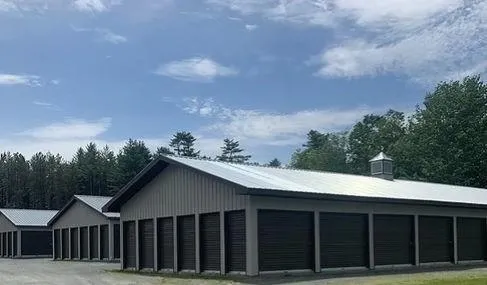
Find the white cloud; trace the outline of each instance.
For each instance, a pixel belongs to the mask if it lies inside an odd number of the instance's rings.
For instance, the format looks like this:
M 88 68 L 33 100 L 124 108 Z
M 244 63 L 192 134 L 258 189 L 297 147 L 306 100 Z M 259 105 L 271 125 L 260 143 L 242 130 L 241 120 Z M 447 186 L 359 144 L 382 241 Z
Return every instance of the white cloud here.
M 76 0 L 73 2 L 74 8 L 82 12 L 98 13 L 108 11 L 112 5 L 116 5 L 121 3 L 121 1 L 99 0 Z
M 121 35 L 113 33 L 113 32 L 107 29 L 104 29 L 98 28 L 94 30 L 100 35 L 103 40 L 109 42 L 113 44 L 119 44 L 124 43 L 128 41 L 127 38 Z
M 50 84 L 57 85 L 58 85 L 62 82 L 58 79 L 55 79 L 50 81 L 52 83 Z
M 462 75 L 468 75 L 472 72 L 484 74 L 487 70 L 487 66 L 482 64 L 487 53 L 487 0 L 466 1 L 460 0 L 391 0 L 387 1 L 379 0 L 362 1 L 358 0 L 303 0 L 291 1 L 269 0 L 206 0 L 210 4 L 236 11 L 244 15 L 255 14 L 270 20 L 296 24 L 320 26 L 333 35 L 325 46 L 315 62 L 319 66 L 316 74 L 325 77 L 356 77 L 388 74 L 405 75 L 420 82 L 427 83 L 448 79 L 455 79 Z
M 252 24 L 246 24 L 245 27 L 248 31 L 252 31 L 258 28 L 258 25 Z
M 156 74 L 173 78 L 178 80 L 200 82 L 212 82 L 217 77 L 223 77 L 234 76 L 238 74 L 238 70 L 234 68 L 224 66 L 216 62 L 209 58 L 195 57 L 179 61 L 174 61 L 160 66 L 155 72 Z
M 33 101 L 32 103 L 35 105 L 46 107 L 49 107 L 54 106 L 52 105 L 54 104 L 45 102 L 37 101 Z
M 18 85 L 24 85 L 33 87 L 37 87 L 42 86 L 42 84 L 39 76 L 35 75 L 12 74 L 1 74 L 0 72 L 0 86 L 3 85 L 11 86 Z
M 215 119 L 215 122 L 203 128 L 201 131 L 222 136 L 235 137 L 244 141 L 252 145 L 272 145 L 276 146 L 291 145 L 296 145 L 300 143 L 305 139 L 305 135 L 309 130 L 314 129 L 322 131 L 340 131 L 352 125 L 366 115 L 377 110 L 367 107 L 359 107 L 347 109 L 319 109 L 305 110 L 288 113 L 281 113 L 257 110 L 231 109 L 218 104 L 211 98 L 202 100 L 195 97 L 184 99 L 185 104 L 182 108 L 185 112 L 201 116 Z
M 45 126 L 43 126 L 24 131 L 18 134 L 19 135 L 29 137 L 33 139 L 48 140 L 60 140 L 83 139 L 89 139 L 94 138 L 107 131 L 111 124 L 111 118 L 103 118 L 96 121 L 91 121 L 75 119 L 68 119 L 63 122 L 55 123 Z

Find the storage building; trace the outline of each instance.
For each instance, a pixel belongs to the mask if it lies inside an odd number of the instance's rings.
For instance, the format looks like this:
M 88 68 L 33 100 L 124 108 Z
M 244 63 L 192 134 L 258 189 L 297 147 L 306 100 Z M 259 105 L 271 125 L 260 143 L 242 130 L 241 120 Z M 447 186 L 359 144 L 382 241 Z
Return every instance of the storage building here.
M 102 213 L 102 206 L 109 201 L 112 197 L 95 196 L 75 195 L 48 223 L 52 227 L 53 245 L 51 249 L 54 260 L 102 260 L 109 261 L 118 260 L 120 256 L 120 237 L 119 214 L 110 212 Z
M 57 213 L 57 211 L 45 210 L 15 209 L 0 209 L 0 256 L 6 258 L 6 257 L 17 258 L 51 257 L 52 251 L 52 238 L 51 231 L 47 224 L 50 219 Z
M 380 267 L 414 266 L 482 262 L 486 259 L 487 190 L 483 189 L 392 179 L 393 160 L 382 153 L 370 161 L 372 176 L 363 176 L 313 171 L 266 167 L 175 157 L 162 157 L 152 162 L 130 182 L 104 207 L 104 211 L 120 211 L 122 237 L 122 268 L 135 270 L 213 272 L 223 274 L 237 272 L 252 276 L 269 272 L 317 272 L 348 269 L 372 269 Z

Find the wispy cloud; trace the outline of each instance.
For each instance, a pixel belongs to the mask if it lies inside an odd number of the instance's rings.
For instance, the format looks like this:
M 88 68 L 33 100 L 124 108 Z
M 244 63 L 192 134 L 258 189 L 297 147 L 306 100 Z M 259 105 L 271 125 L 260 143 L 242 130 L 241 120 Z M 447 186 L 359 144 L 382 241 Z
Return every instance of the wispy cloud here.
M 68 119 L 62 122 L 55 123 L 45 126 L 38 127 L 18 133 L 19 135 L 26 136 L 35 139 L 48 139 L 55 140 L 78 139 L 87 139 L 94 138 L 105 132 L 111 125 L 111 118 L 102 118 L 95 121 L 91 121 L 76 119 Z
M 234 76 L 238 74 L 238 70 L 232 67 L 223 66 L 209 58 L 197 57 L 185 59 L 185 60 L 169 62 L 169 63 L 161 65 L 154 73 L 158 75 L 170 77 L 178 80 L 200 82 L 211 82 L 218 77 L 223 77 Z
M 74 8 L 79 11 L 84 12 L 97 13 L 109 11 L 112 6 L 121 4 L 123 0 L 75 0 L 73 3 Z
M 440 80 L 451 79 L 455 74 L 459 76 L 472 72 L 483 73 L 487 72 L 487 66 L 481 64 L 487 51 L 487 0 L 468 1 L 458 0 L 393 0 L 387 1 L 379 0 L 361 1 L 339 0 L 304 0 L 300 1 L 246 0 L 206 0 L 210 4 L 236 11 L 244 15 L 256 14 L 270 20 L 302 25 L 318 26 L 339 36 L 334 37 L 313 60 L 317 66 L 316 75 L 328 78 L 373 76 L 387 74 L 405 75 L 415 80 L 426 83 Z
M 42 86 L 42 84 L 39 76 L 35 75 L 15 74 L 1 74 L 0 72 L 0 86 L 3 85 L 11 86 L 18 85 L 23 85 L 33 87 L 37 87 Z
M 213 118 L 215 121 L 209 125 L 205 126 L 202 131 L 220 135 L 238 138 L 254 145 L 297 145 L 303 141 L 307 132 L 312 129 L 324 131 L 337 131 L 342 130 L 352 125 L 364 116 L 378 110 L 366 106 L 362 106 L 348 109 L 316 109 L 304 110 L 288 113 L 282 113 L 263 110 L 234 109 L 226 107 L 216 103 L 213 98 L 201 99 L 194 97 L 189 98 L 185 98 L 182 108 L 187 113 L 209 118 Z
M 58 79 L 53 79 L 55 80 L 51 80 L 50 83 L 54 85 L 58 85 L 62 82 Z
M 246 24 L 245 27 L 248 31 L 252 31 L 258 28 L 258 25 L 252 24 Z
M 33 101 L 32 103 L 35 105 L 46 107 L 49 107 L 54 106 L 52 105 L 54 104 L 45 102 L 37 101 Z
M 71 25 L 71 29 L 76 32 L 91 32 L 96 34 L 98 39 L 102 41 L 105 41 L 114 44 L 121 44 L 127 42 L 128 40 L 126 37 L 115 33 L 108 29 L 104 28 L 88 28 L 78 27 Z

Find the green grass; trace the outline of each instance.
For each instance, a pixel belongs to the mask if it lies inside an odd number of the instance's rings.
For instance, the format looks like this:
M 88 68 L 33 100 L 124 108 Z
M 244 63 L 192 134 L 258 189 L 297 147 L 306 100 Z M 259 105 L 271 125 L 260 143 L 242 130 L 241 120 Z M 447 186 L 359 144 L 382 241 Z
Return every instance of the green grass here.
M 466 277 L 468 278 L 457 278 L 439 279 L 429 280 L 419 281 L 419 283 L 409 283 L 412 285 L 412 284 L 423 285 L 486 285 L 487 283 L 487 277 L 476 277 L 470 278 Z

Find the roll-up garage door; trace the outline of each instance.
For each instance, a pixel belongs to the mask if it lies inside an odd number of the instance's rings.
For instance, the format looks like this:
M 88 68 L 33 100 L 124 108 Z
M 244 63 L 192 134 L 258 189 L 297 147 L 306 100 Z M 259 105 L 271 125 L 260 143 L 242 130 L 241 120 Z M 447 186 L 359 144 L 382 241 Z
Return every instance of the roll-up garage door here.
M 265 271 L 296 270 L 309 269 L 313 269 L 314 265 L 314 221 L 312 212 L 287 211 L 273 210 L 258 210 L 258 237 L 259 259 L 259 271 Z
M 3 232 L 5 233 L 2 233 L 3 243 L 4 247 L 3 245 L 3 252 L 2 256 L 5 257 L 9 256 L 8 255 L 8 248 L 7 233 Z
M 69 229 L 63 229 L 61 230 L 62 246 L 62 259 L 66 259 L 69 258 L 69 246 L 70 248 L 69 239 Z
M 453 236 L 452 217 L 447 217 L 419 216 L 419 254 L 421 263 L 436 262 L 451 262 L 453 259 Z
M 221 271 L 220 262 L 221 258 L 220 253 L 221 253 L 220 242 L 220 217 L 219 213 L 213 213 L 209 214 L 205 214 L 200 216 L 200 253 L 201 271 Z
M 246 272 L 246 226 L 245 211 L 241 211 L 231 211 L 225 213 L 225 250 L 226 272 Z
M 124 268 L 136 268 L 136 233 L 135 224 L 134 220 L 129 222 L 124 222 L 123 227 L 123 231 L 124 237 L 123 235 L 124 243 L 124 248 L 123 252 L 124 256 Z
M 61 257 L 61 251 L 62 253 L 61 244 L 61 233 L 59 229 L 55 229 L 57 230 L 54 230 L 54 255 L 55 259 L 60 259 Z
M 81 227 L 80 230 L 80 245 L 81 249 L 80 250 L 81 258 L 83 259 L 87 259 L 89 256 L 89 241 L 88 228 L 86 227 Z
M 374 215 L 374 237 L 375 265 L 382 265 L 413 264 L 414 262 L 414 217 L 405 215 Z
M 158 269 L 174 269 L 174 251 L 173 220 L 170 216 L 169 218 L 164 218 L 158 219 Z
M 0 252 L 0 256 L 2 256 L 3 258 L 4 254 L 4 250 L 5 244 L 4 239 L 3 235 L 4 237 L 4 233 L 0 233 L 0 245 L 1 243 Z
M 18 250 L 17 252 L 18 245 L 17 232 L 12 232 L 13 246 L 13 251 L 12 256 L 18 256 Z
M 195 270 L 195 218 L 192 214 L 191 216 L 182 216 L 178 217 L 178 223 L 177 221 L 178 231 L 178 270 Z
M 100 259 L 108 259 L 109 257 L 109 230 L 108 225 L 101 225 L 100 228 L 100 251 L 101 255 Z
M 79 258 L 79 254 L 78 241 L 79 241 L 78 237 L 79 233 L 78 232 L 78 228 L 72 228 L 71 231 L 71 245 L 70 243 L 71 249 L 71 258 L 73 259 L 77 259 Z
M 458 260 L 462 261 L 475 260 L 485 260 L 486 256 L 486 219 L 480 218 L 465 218 L 457 217 L 457 230 L 458 252 Z
M 151 219 L 149 220 L 143 220 L 139 221 L 139 264 L 141 268 L 154 269 L 154 233 L 153 220 Z
M 357 267 L 364 267 L 368 266 L 368 214 L 330 213 L 320 213 L 320 228 L 321 268 L 328 268 Z
M 90 258 L 93 259 L 98 259 L 99 257 L 98 246 L 99 248 L 98 230 L 98 226 L 91 226 L 89 227 L 90 235 Z
M 45 256 L 52 255 L 52 231 L 22 231 L 21 236 L 21 252 L 22 256 Z
M 114 246 L 114 257 L 115 259 L 119 259 L 120 257 L 120 225 L 118 224 L 114 224 L 113 227 L 114 233 L 113 238 L 114 238 L 113 242 Z

